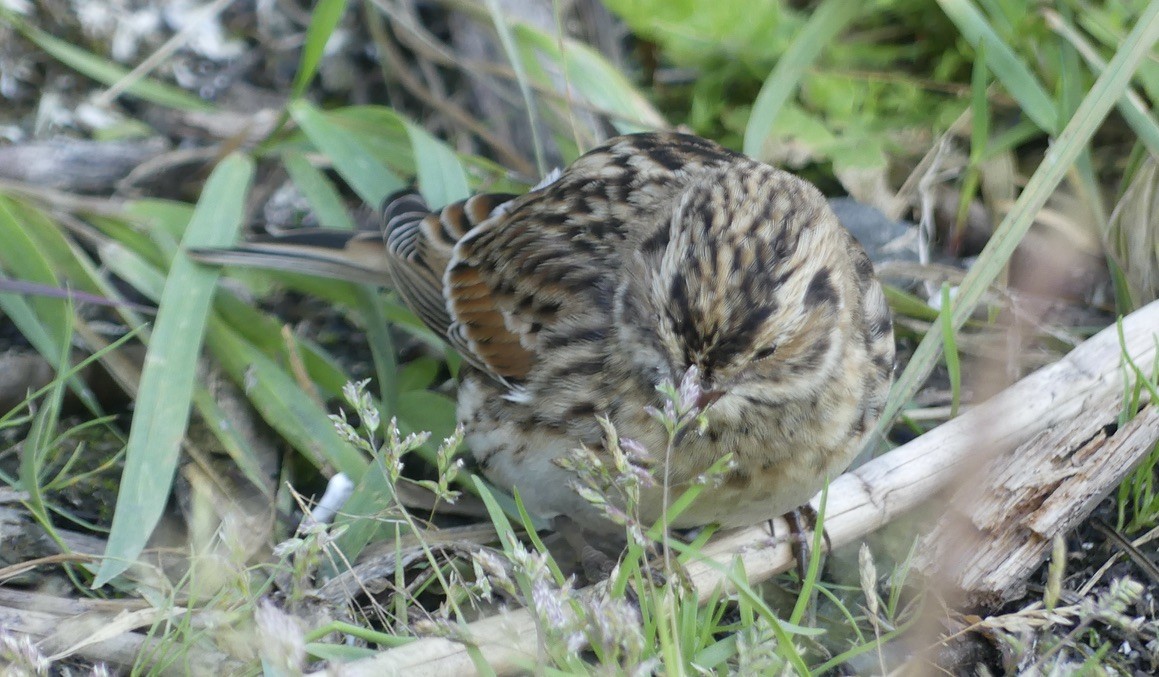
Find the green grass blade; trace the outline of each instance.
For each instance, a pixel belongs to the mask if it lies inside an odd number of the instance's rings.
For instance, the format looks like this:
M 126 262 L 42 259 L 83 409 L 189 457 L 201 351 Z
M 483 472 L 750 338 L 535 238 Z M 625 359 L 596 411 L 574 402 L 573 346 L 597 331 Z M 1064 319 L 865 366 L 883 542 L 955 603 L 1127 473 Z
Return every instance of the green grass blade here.
M 216 437 L 225 453 L 233 460 L 253 487 L 257 489 L 272 503 L 275 497 L 270 490 L 269 482 L 255 451 L 246 437 L 231 423 L 231 419 L 214 398 L 214 394 L 208 387 L 198 384 L 193 391 L 193 401 L 208 430 Z
M 859 15 L 859 5 L 841 0 L 825 0 L 814 11 L 805 25 L 779 60 L 765 81 L 754 103 L 744 134 L 743 151 L 751 157 L 759 158 L 764 155 L 765 145 L 772 134 L 777 117 L 783 107 L 796 93 L 798 86 L 806 71 L 825 47 L 854 19 Z
M 949 283 L 943 283 L 940 297 L 941 305 L 940 322 L 944 351 L 944 355 L 951 388 L 951 405 L 950 418 L 957 417 L 961 398 L 961 374 L 959 354 L 957 348 L 955 334 L 955 329 L 952 323 L 952 303 Z
M 465 170 L 456 153 L 443 143 L 417 125 L 407 122 L 406 129 L 412 145 L 419 187 L 422 194 L 432 209 L 438 209 L 448 204 L 469 197 L 470 191 Z
M 1041 164 L 993 235 L 960 287 L 953 313 L 953 328 L 960 328 L 977 306 L 987 288 L 996 278 L 1032 224 L 1036 215 L 1077 158 L 1114 104 L 1125 92 L 1133 73 L 1143 59 L 1148 58 L 1152 47 L 1159 37 L 1159 3 L 1151 3 L 1147 7 L 1113 59 L 1079 106 L 1069 123 L 1048 150 Z M 931 331 L 924 337 L 892 389 L 876 431 L 881 434 L 908 400 L 915 394 L 936 363 L 941 342 L 940 332 Z
M 518 538 L 507 515 L 486 484 L 482 479 L 472 475 L 471 479 L 478 494 L 484 503 L 503 549 L 510 556 L 514 555 L 513 544 L 517 542 Z
M 824 522 L 828 496 L 829 485 L 827 481 L 822 490 L 820 501 L 813 530 L 812 540 L 809 551 L 810 556 L 794 608 L 788 621 L 793 624 L 799 624 L 805 616 L 821 573 L 820 568 L 824 555 L 825 531 Z
M 405 186 L 404 182 L 365 148 L 362 139 L 342 126 L 340 119 L 325 113 L 305 101 L 298 101 L 290 105 L 290 114 L 314 145 L 332 161 L 336 170 L 366 204 L 377 208 L 389 194 Z
M 990 113 L 987 89 L 989 82 L 989 73 L 986 67 L 986 45 L 984 41 L 976 46 L 977 57 L 974 64 L 971 81 L 972 96 L 971 113 L 972 117 L 970 159 L 972 163 L 980 162 L 985 156 L 985 152 L 989 142 L 990 130 Z
M 1124 97 L 1117 102 L 1117 107 L 1123 117 L 1152 155 L 1159 156 L 1159 125 L 1144 101 L 1133 91 L 1128 89 Z M 1106 71 L 1107 65 L 1094 48 L 1083 36 L 1060 15 L 1048 9 L 1045 13 L 1047 24 L 1064 39 L 1071 44 L 1097 75 Z
M 1008 93 L 1018 102 L 1021 110 L 1043 130 L 1053 135 L 1061 128 L 1058 111 L 1051 98 L 1031 71 L 995 31 L 984 16 L 970 0 L 937 0 L 939 4 L 969 43 L 976 49 L 985 43 L 985 56 L 992 72 L 1003 84 Z
M 347 0 L 319 0 L 313 9 L 302 50 L 300 62 L 291 89 L 293 98 L 301 97 L 314 77 L 328 41 L 339 22 L 347 7 Z
M 1063 120 L 1073 115 L 1085 94 L 1085 85 L 1087 72 L 1083 69 L 1076 48 L 1058 39 L 1059 65 L 1059 73 L 1056 93 L 1060 114 Z M 1087 207 L 1095 225 L 1099 232 L 1107 232 L 1108 215 L 1102 196 L 1103 189 L 1100 185 L 1095 170 L 1089 145 L 1079 155 L 1076 160 L 1073 181 L 1079 200 Z
M 295 185 L 309 203 L 321 227 L 346 230 L 352 230 L 356 227 L 349 215 L 338 191 L 322 171 L 313 166 L 303 153 L 295 149 L 290 149 L 283 153 L 282 159 L 287 171 Z
M 171 488 L 181 442 L 189 417 L 200 346 L 219 270 L 197 265 L 178 253 L 171 266 L 147 354 L 127 449 L 126 460 L 107 549 L 94 583 L 98 588 L 126 570 L 142 551 L 162 513 Z M 207 182 L 182 244 L 189 247 L 226 247 L 234 242 L 242 222 L 244 199 L 253 174 L 253 161 L 242 155 L 230 155 L 216 167 Z
M 358 482 L 367 468 L 367 458 L 339 437 L 325 410 L 317 406 L 284 369 L 215 317 L 210 318 L 207 344 L 232 379 L 238 383 L 251 382 L 246 394 L 263 419 L 317 467 L 329 466 L 347 474 L 353 481 Z
M 107 86 L 112 86 L 119 82 L 129 73 L 127 69 L 58 38 L 52 36 L 25 22 L 9 12 L 0 11 L 0 20 L 8 23 L 25 37 L 58 61 L 82 74 Z M 181 110 L 200 111 L 214 110 L 213 106 L 177 87 L 146 78 L 137 81 L 126 89 L 128 93 L 160 105 Z
M 484 0 L 501 45 L 515 73 L 516 79 L 527 113 L 537 170 L 542 177 L 548 170 L 545 163 L 543 142 L 539 134 L 540 126 L 536 102 L 531 92 L 530 82 L 524 63 L 517 50 L 511 28 L 499 5 L 498 0 Z
M 44 489 L 41 483 L 42 474 L 56 438 L 64 390 L 62 377 L 58 377 L 50 387 L 33 419 L 32 425 L 26 438 L 18 469 L 21 487 L 28 496 L 23 502 L 38 522 L 51 534 L 55 534 L 44 497 Z M 65 345 L 59 354 L 48 359 L 55 365 L 58 374 L 66 374 L 69 368 L 70 346 Z M 71 308 L 66 317 L 71 317 Z
M 361 286 L 356 289 L 358 300 L 358 309 L 362 317 L 374 365 L 379 388 L 380 406 L 380 413 L 385 421 L 394 416 L 398 410 L 398 366 L 390 325 L 383 314 L 377 291 L 366 286 Z

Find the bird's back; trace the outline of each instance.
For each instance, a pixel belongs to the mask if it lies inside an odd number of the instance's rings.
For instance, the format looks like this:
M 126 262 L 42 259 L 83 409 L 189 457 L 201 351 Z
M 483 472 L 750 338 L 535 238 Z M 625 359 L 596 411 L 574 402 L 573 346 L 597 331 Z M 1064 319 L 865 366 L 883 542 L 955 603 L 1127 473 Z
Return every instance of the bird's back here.
M 467 361 L 506 384 L 524 383 L 539 363 L 544 347 L 554 351 L 571 339 L 606 330 L 610 317 L 610 298 L 627 254 L 647 245 L 649 238 L 666 238 L 677 195 L 695 178 L 734 162 L 752 162 L 746 158 L 700 138 L 674 133 L 650 133 L 618 137 L 580 157 L 552 182 L 519 197 L 480 195 L 430 214 L 421 214 L 414 194 L 402 195 L 385 207 L 386 238 L 396 288 L 413 309 L 464 354 Z M 441 298 L 445 303 L 445 316 L 431 311 Z

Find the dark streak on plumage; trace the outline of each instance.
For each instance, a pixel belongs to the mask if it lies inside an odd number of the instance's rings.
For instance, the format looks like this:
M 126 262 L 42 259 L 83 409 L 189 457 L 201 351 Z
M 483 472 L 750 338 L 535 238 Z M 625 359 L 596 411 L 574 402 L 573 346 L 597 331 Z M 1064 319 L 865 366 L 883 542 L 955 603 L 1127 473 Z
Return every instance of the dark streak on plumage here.
M 594 401 L 582 401 L 575 404 L 566 410 L 563 415 L 563 419 L 573 421 L 580 419 L 592 417 L 598 413 Z
M 814 276 L 807 287 L 804 298 L 805 307 L 813 307 L 826 303 L 838 304 L 838 294 L 830 278 L 830 271 L 826 268 L 821 268 Z
M 591 326 L 575 331 L 565 332 L 553 332 L 543 337 L 540 348 L 546 350 L 553 350 L 576 343 L 597 343 L 606 339 L 608 335 L 608 329 L 603 327 Z
M 892 331 L 892 320 L 887 312 L 875 319 L 871 327 L 871 335 L 876 339 L 880 339 Z
M 597 359 L 582 360 L 563 363 L 547 372 L 556 378 L 565 378 L 569 376 L 589 376 L 598 375 L 604 367 L 604 361 Z
M 854 258 L 854 266 L 860 282 L 861 289 L 864 290 L 874 278 L 874 270 L 872 260 L 861 250 Z
M 793 362 L 790 368 L 795 373 L 802 373 L 813 370 L 818 368 L 831 346 L 831 339 L 827 336 L 822 336 L 817 338 L 810 346 L 807 352 L 799 358 Z
M 654 230 L 656 231 L 641 243 L 641 251 L 646 255 L 657 253 L 661 251 L 668 245 L 670 238 L 670 229 L 667 227 L 661 227 Z

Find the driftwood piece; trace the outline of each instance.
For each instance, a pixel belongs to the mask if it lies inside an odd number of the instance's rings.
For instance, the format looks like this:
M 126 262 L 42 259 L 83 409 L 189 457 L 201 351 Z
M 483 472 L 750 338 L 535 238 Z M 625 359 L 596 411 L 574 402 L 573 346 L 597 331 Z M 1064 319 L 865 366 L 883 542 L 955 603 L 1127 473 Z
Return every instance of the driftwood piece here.
M 990 610 L 1025 594 L 1025 580 L 1046 558 L 1054 537 L 1064 535 L 1087 518 L 1100 501 L 1118 486 L 1159 442 L 1159 403 L 1150 403 L 1120 429 L 1114 424 L 1122 406 L 1118 392 L 1093 393 L 1083 411 L 1073 419 L 1040 433 L 1015 449 L 996 458 L 977 482 L 963 482 L 970 490 L 961 492 L 932 532 L 923 539 L 916 566 L 937 580 L 942 588 L 954 592 L 965 608 Z
M 111 192 L 119 181 L 129 174 L 135 167 L 165 151 L 168 145 L 163 139 L 153 138 L 148 140 L 107 142 L 80 140 L 57 140 L 0 147 L 0 178 L 12 179 L 36 186 L 89 194 L 102 194 Z
M 834 547 L 851 543 L 931 498 L 949 484 L 996 455 L 1007 452 L 1050 429 L 1079 418 L 1090 402 L 1122 392 L 1121 347 L 1113 325 L 1082 344 L 1061 360 L 1034 373 L 957 418 L 831 482 L 824 525 Z M 737 557 L 742 561 L 750 582 L 760 582 L 793 566 L 793 556 L 787 543 L 771 540 L 765 527 L 755 527 L 718 534 L 701 552 L 716 563 L 692 562 L 686 567 L 703 600 L 718 586 L 728 586 L 722 571 Z M 366 659 L 343 664 L 335 670 L 346 677 L 404 674 L 475 674 L 476 666 L 464 643 L 438 638 L 426 638 Z M 511 673 L 536 662 L 536 623 L 525 609 L 463 625 L 456 634 L 469 641 L 497 674 Z M 1151 365 L 1156 355 L 1156 335 L 1159 331 L 1159 300 L 1126 317 L 1122 322 L 1125 349 L 1139 365 Z
M 185 612 L 179 609 L 157 610 L 137 600 L 76 599 L 43 595 L 28 591 L 0 588 L 0 629 L 6 632 L 29 635 L 45 654 L 54 654 L 58 657 L 75 654 L 128 670 L 142 662 L 160 669 L 161 674 L 183 674 L 168 664 L 169 657 L 161 640 L 154 638 L 148 630 L 155 619 Z M 199 646 L 197 651 L 190 651 L 188 663 L 180 666 L 193 675 L 231 675 L 242 667 L 240 662 L 206 646 Z M 134 632 L 113 632 L 116 625 L 130 627 Z M 102 629 L 111 636 L 101 636 Z
M 163 665 L 170 659 L 161 641 L 147 633 L 154 617 L 162 617 L 166 611 L 149 608 L 144 602 L 61 598 L 27 591 L 0 588 L 0 628 L 7 632 L 27 635 L 36 640 L 41 651 L 48 653 L 78 654 L 90 660 L 104 662 L 127 669 L 141 664 L 150 665 L 156 661 Z M 188 664 L 181 666 L 193 674 L 232 674 L 240 668 L 240 663 L 203 644 L 187 656 Z M 116 623 L 130 627 L 133 631 L 117 632 L 96 641 L 82 641 L 97 639 L 102 627 L 107 630 Z M 134 614 L 142 618 L 133 619 Z

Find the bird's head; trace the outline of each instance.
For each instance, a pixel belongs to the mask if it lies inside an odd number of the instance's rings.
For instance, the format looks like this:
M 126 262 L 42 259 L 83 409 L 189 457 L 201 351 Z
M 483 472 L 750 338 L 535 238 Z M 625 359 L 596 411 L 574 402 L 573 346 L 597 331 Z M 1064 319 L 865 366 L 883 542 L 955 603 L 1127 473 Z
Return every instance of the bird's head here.
M 627 350 L 632 350 L 636 365 L 660 381 L 676 382 L 692 366 L 700 378 L 700 403 L 715 419 L 739 416 L 753 405 L 767 406 L 788 400 L 815 397 L 839 368 L 845 343 L 849 338 L 857 291 L 850 249 L 851 241 L 818 190 L 805 181 L 761 163 L 745 161 L 692 181 L 681 195 L 666 224 L 640 246 L 616 297 L 616 320 Z

